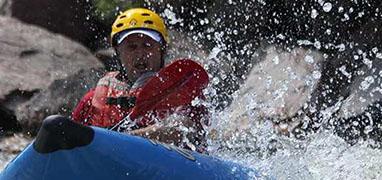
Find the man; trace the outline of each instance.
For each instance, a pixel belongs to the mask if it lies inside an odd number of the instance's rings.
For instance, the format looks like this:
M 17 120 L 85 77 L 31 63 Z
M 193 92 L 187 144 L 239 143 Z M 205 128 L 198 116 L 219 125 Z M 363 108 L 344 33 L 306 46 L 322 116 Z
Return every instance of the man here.
M 126 97 L 131 97 L 135 90 L 144 83 L 146 79 L 163 68 L 165 64 L 164 57 L 169 39 L 165 25 L 161 17 L 152 11 L 141 8 L 137 8 L 128 10 L 120 14 L 112 25 L 111 42 L 119 58 L 122 70 L 108 73 L 98 81 L 97 87 L 91 90 L 84 96 L 75 109 L 72 116 L 73 120 L 82 124 L 91 125 L 107 128 L 111 127 L 115 125 L 128 115 L 132 108 L 129 99 L 123 101 L 114 101 Z M 203 152 L 206 147 L 204 126 L 208 121 L 208 113 L 205 107 L 201 106 L 192 106 L 190 104 L 164 112 L 155 112 L 139 118 L 145 118 L 148 123 L 142 126 L 136 126 L 128 133 L 137 135 L 186 148 Z M 170 120 L 176 118 L 176 120 Z

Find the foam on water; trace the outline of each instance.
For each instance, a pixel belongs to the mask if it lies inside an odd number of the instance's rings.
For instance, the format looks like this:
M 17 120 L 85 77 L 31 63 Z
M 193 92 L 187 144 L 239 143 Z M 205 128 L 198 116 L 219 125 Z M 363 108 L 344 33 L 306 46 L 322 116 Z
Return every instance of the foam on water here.
M 246 124 L 244 129 L 242 128 L 243 124 L 239 124 L 235 126 L 227 122 L 232 120 L 229 112 L 218 113 L 214 117 L 216 124 L 211 127 L 216 134 L 211 135 L 209 141 L 211 155 L 243 164 L 243 165 L 260 170 L 263 175 L 273 177 L 277 179 L 380 179 L 382 172 L 382 152 L 378 149 L 373 149 L 367 146 L 369 142 L 364 142 L 351 146 L 342 139 L 336 136 L 329 130 L 320 132 L 309 136 L 304 140 L 300 140 L 277 134 L 271 122 L 254 119 Z

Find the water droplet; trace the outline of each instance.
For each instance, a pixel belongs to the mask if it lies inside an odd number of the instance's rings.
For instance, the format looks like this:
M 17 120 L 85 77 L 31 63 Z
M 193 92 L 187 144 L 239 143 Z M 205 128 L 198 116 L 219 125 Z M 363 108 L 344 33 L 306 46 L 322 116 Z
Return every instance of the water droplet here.
M 314 58 L 312 56 L 308 55 L 306 56 L 305 56 L 304 60 L 306 61 L 304 62 L 313 63 L 314 63 Z
M 376 58 L 381 59 L 382 59 L 382 53 L 377 53 L 376 56 Z
M 315 79 L 319 79 L 321 76 L 321 72 L 319 71 L 314 71 L 313 74 L 313 78 Z
M 371 76 L 369 76 L 365 78 L 364 81 L 361 82 L 359 89 L 362 90 L 367 90 L 370 86 L 370 85 L 374 83 L 374 78 Z
M 323 9 L 325 12 L 330 12 L 333 6 L 332 5 L 330 2 L 326 2 L 325 4 L 324 2 Z
M 276 65 L 279 64 L 279 56 L 275 56 L 272 60 Z
M 319 14 L 316 9 L 312 9 L 311 14 L 311 18 L 315 19 L 318 15 Z
M 219 78 L 215 77 L 212 79 L 212 83 L 215 85 L 216 85 L 220 82 Z

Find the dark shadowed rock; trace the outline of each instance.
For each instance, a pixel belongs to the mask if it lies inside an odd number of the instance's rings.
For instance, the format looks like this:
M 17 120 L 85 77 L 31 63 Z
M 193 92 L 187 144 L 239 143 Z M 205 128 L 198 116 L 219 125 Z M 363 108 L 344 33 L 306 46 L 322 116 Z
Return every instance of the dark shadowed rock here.
M 20 125 L 17 121 L 16 117 L 12 111 L 0 106 L 0 136 L 1 136 L 7 131 L 11 131 L 13 132 L 21 130 L 21 126 Z
M 70 116 L 73 109 L 77 104 L 78 102 L 87 91 L 94 87 L 99 79 L 103 75 L 104 71 L 103 69 L 86 69 L 71 75 L 64 79 L 57 79 L 50 85 L 48 89 L 44 90 L 37 94 L 29 101 L 19 106 L 15 111 L 18 120 L 22 126 L 24 131 L 27 131 L 33 134 L 35 134 L 40 126 L 43 119 L 50 115 L 55 114 L 60 114 L 66 116 Z
M 32 1 L 28 0 L 12 0 L 11 11 L 12 16 L 25 22 L 43 27 L 53 32 L 62 34 L 70 38 L 79 42 L 92 49 L 97 49 L 97 46 L 103 45 L 105 42 L 104 37 L 106 37 L 111 28 L 102 24 L 92 15 L 92 1 L 74 0 L 56 1 L 58 0 L 36 0 Z

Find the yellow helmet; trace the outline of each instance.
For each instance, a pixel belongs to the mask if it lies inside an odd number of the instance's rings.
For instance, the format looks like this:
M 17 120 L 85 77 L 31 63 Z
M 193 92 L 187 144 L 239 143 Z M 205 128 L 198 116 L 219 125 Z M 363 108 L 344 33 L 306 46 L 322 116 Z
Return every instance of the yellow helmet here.
M 118 38 L 121 33 L 132 30 L 152 30 L 160 34 L 165 43 L 169 43 L 169 39 L 167 30 L 163 20 L 159 15 L 152 11 L 147 9 L 141 8 L 134 8 L 121 13 L 114 22 L 112 26 L 111 39 L 111 43 L 114 47 L 117 43 Z

